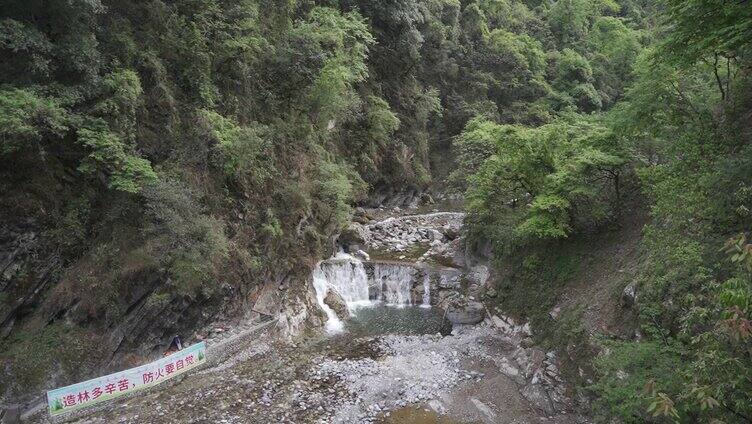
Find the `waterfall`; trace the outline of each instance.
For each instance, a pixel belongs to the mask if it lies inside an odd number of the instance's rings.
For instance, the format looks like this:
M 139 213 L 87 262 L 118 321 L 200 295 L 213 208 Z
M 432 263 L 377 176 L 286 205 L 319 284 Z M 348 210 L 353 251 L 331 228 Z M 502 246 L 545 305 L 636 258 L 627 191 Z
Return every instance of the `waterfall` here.
M 422 302 L 421 307 L 426 308 L 430 308 L 430 278 L 428 274 L 424 274 L 423 287 L 423 291 Z
M 369 304 L 369 280 L 362 262 L 355 258 L 344 253 L 339 253 L 334 258 L 320 262 L 314 271 L 314 278 L 318 277 L 326 282 L 325 286 L 339 294 L 351 310 L 358 306 Z
M 330 333 L 337 333 L 342 331 L 343 325 L 335 313 L 324 301 L 329 288 L 327 280 L 324 273 L 320 268 L 320 263 L 313 272 L 313 283 L 316 294 L 317 302 L 322 310 L 324 311 L 327 317 L 326 327 L 326 331 Z
M 402 306 L 412 304 L 411 288 L 415 271 L 412 267 L 403 265 L 381 264 L 375 264 L 373 272 L 374 287 L 381 291 L 377 295 L 377 300 L 383 300 L 387 305 L 394 306 Z
M 369 276 L 362 261 L 344 253 L 340 252 L 332 258 L 318 263 L 313 272 L 312 278 L 318 304 L 327 316 L 326 330 L 333 334 L 342 331 L 343 324 L 338 316 L 324 301 L 329 290 L 339 294 L 345 302 L 351 314 L 356 312 L 357 308 L 383 302 L 390 306 L 401 306 L 413 304 L 412 299 L 412 287 L 415 277 L 415 269 L 411 266 L 395 264 L 373 264 L 373 274 Z M 424 294 L 422 303 L 427 304 L 426 295 Z

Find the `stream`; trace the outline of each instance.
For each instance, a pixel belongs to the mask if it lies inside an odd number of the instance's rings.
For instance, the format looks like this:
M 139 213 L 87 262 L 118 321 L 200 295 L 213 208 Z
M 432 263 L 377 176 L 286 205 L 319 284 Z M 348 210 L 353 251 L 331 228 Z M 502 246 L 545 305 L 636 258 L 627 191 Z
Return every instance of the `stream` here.
M 68 418 L 71 422 L 90 423 L 126 422 L 131 423 L 372 423 L 411 424 L 434 423 L 585 423 L 589 420 L 573 412 L 565 384 L 558 373 L 556 355 L 532 346 L 528 327 L 496 312 L 489 317 L 483 308 L 477 321 L 474 310 L 467 312 L 484 291 L 488 273 L 484 266 L 471 266 L 461 257 L 457 235 L 463 216 L 452 212 L 386 218 L 355 229 L 361 236 L 342 244 L 342 251 L 317 265 L 311 279 L 313 306 L 325 320 L 324 329 L 309 329 L 298 337 L 282 338 L 277 328 L 268 328 L 237 343 L 231 355 L 217 364 L 129 399 L 107 403 L 84 414 Z M 450 322 L 450 315 L 455 320 L 472 319 L 478 322 L 467 326 Z M 454 302 L 462 306 L 448 314 L 446 307 Z M 210 339 L 208 345 L 221 346 Z

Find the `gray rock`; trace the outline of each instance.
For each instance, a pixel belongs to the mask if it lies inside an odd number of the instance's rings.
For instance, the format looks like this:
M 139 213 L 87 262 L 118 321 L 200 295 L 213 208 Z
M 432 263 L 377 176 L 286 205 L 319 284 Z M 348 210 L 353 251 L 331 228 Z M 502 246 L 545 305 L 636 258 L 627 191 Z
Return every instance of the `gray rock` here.
M 424 205 L 434 204 L 435 202 L 431 195 L 425 192 L 420 194 L 419 199 L 420 203 Z
M 357 250 L 354 254 L 353 252 L 353 256 L 361 260 L 368 261 L 370 261 L 370 256 L 365 251 L 361 250 Z
M 343 246 L 349 249 L 351 245 L 355 251 L 365 244 L 368 238 L 368 231 L 361 224 L 353 222 L 339 235 L 338 240 L 339 245 Z
M 534 346 L 534 340 L 530 337 L 525 337 L 520 341 L 520 345 L 524 348 L 530 348 Z
M 460 232 L 458 228 L 455 228 L 448 225 L 447 225 L 443 227 L 443 232 L 444 236 L 451 240 L 454 240 L 460 236 Z
M 464 303 L 456 303 L 449 305 L 446 315 L 450 322 L 454 324 L 460 324 L 467 325 L 480 323 L 485 318 L 485 309 L 482 303 L 471 301 Z
M 549 312 L 549 316 L 554 320 L 557 320 L 561 313 L 561 308 L 560 306 L 556 306 Z
M 545 389 L 541 385 L 531 384 L 523 388 L 520 393 L 538 409 L 548 415 L 553 415 L 556 411 L 552 402 Z
M 324 299 L 324 303 L 330 307 L 337 315 L 341 319 L 345 319 L 349 317 L 349 311 L 346 304 L 344 300 L 339 294 L 332 290 L 329 290 L 325 298 Z
M 621 296 L 621 302 L 622 306 L 626 308 L 630 308 L 635 305 L 637 298 L 637 291 L 636 282 L 632 282 L 626 286 L 623 290 Z
M 433 242 L 433 241 L 437 240 L 439 241 L 443 241 L 444 237 L 444 235 L 438 231 L 434 229 L 429 229 L 428 232 L 428 236 L 429 240 Z

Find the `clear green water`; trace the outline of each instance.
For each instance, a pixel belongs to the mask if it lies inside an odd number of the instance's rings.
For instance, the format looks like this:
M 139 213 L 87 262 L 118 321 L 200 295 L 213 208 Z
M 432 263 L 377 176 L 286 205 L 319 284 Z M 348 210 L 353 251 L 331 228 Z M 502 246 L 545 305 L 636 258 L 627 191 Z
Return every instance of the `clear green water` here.
M 445 336 L 450 333 L 452 328 L 451 323 L 445 319 L 443 310 L 436 308 L 426 308 L 415 306 L 394 307 L 381 305 L 359 308 L 354 316 L 345 323 L 345 332 L 351 337 L 367 337 L 388 334 L 418 335 L 423 334 L 433 334 L 440 333 Z

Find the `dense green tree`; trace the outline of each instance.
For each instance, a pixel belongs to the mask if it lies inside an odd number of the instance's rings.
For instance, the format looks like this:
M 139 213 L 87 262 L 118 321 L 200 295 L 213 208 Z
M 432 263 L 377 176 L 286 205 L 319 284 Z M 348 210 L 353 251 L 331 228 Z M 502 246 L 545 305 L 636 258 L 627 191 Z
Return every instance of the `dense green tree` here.
M 85 298 L 85 305 L 47 315 L 83 326 L 91 322 L 67 310 L 90 310 L 105 317 L 98 330 L 110 328 L 127 307 L 116 294 L 135 294 L 144 275 L 158 276 L 149 301 L 164 306 L 213 298 L 224 271 L 237 271 L 241 291 L 298 273 L 304 278 L 348 219 L 352 206 L 373 191 L 423 190 L 454 165 L 448 182 L 466 195 L 470 244 L 493 246 L 498 261 L 523 258 L 518 266 L 531 271 L 546 254 L 552 258 L 568 249 L 567 240 L 620 225 L 625 202 L 638 188 L 651 213 L 642 244 L 646 253 L 639 270 L 639 323 L 646 340 L 607 343 L 611 354 L 596 359 L 595 405 L 599 414 L 634 423 L 652 420 L 745 422 L 751 420 L 750 332 L 752 289 L 749 266 L 752 189 L 752 151 L 750 144 L 752 8 L 746 1 L 694 0 L 525 0 L 391 0 L 387 1 L 199 0 L 8 0 L 0 12 L 0 219 L 34 227 L 68 270 L 89 263 L 106 296 Z M 66 296 L 46 296 L 44 308 Z
M 502 126 L 480 121 L 471 121 L 460 141 L 461 157 L 467 166 L 479 169 L 468 181 L 470 188 L 467 192 L 468 212 L 472 214 L 471 220 L 479 224 L 473 231 L 474 237 L 491 240 L 502 254 L 533 239 L 551 239 L 564 238 L 583 225 L 596 225 L 616 213 L 613 206 L 618 206 L 618 177 L 620 169 L 628 162 L 626 157 L 605 140 L 613 136 L 608 129 L 600 125 L 583 122 L 570 123 L 559 122 L 532 129 L 518 126 Z M 477 157 L 488 153 L 490 142 L 496 146 L 487 158 Z M 507 235 L 502 237 L 497 231 L 505 231 Z

